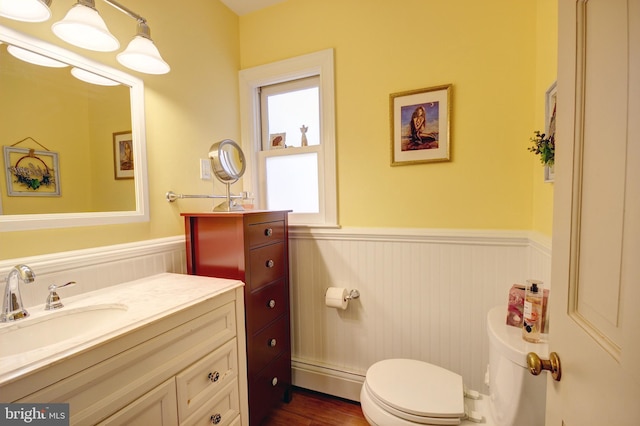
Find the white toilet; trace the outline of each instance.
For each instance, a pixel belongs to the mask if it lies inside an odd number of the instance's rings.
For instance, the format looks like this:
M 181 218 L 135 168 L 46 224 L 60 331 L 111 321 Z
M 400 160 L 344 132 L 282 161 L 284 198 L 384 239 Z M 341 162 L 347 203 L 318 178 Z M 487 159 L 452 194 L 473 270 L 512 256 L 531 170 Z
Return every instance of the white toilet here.
M 461 376 L 445 369 L 420 361 L 405 359 L 389 359 L 378 362 L 368 369 L 360 397 L 362 410 L 367 421 L 374 426 L 444 425 L 528 426 L 544 426 L 546 386 L 546 378 L 544 374 L 538 377 L 531 375 L 526 367 L 526 356 L 528 352 L 535 352 L 542 358 L 548 358 L 548 347 L 546 343 L 533 344 L 523 341 L 520 328 L 506 325 L 507 307 L 500 306 L 489 311 L 487 318 L 487 327 L 490 343 L 488 372 L 485 380 L 490 390 L 490 396 L 471 391 L 465 391 Z

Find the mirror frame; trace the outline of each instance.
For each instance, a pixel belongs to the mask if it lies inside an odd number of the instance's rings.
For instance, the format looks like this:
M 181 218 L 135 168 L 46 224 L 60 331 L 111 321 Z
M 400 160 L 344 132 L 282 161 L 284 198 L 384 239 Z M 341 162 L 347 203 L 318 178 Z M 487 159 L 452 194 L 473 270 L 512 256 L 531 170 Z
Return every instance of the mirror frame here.
M 136 161 L 134 172 L 136 210 L 127 211 L 72 213 L 0 215 L 0 232 L 73 227 L 145 222 L 149 222 L 149 204 L 147 170 L 144 95 L 144 84 L 142 80 L 116 69 L 81 56 L 65 49 L 48 43 L 28 35 L 0 25 L 0 42 L 15 45 L 103 76 L 130 87 L 131 117 L 131 127 L 134 151 L 134 157 Z
M 236 182 L 244 175 L 246 168 L 246 160 L 243 152 L 240 146 L 234 141 L 230 139 L 225 139 L 219 142 L 215 143 L 211 147 L 208 155 L 210 160 L 212 169 L 216 177 L 223 183 L 227 184 L 227 183 L 231 184 Z M 242 163 L 242 167 L 240 171 L 236 173 L 228 169 L 225 165 L 226 161 L 222 161 L 225 156 L 225 152 L 223 148 L 228 145 L 237 150 L 240 162 Z

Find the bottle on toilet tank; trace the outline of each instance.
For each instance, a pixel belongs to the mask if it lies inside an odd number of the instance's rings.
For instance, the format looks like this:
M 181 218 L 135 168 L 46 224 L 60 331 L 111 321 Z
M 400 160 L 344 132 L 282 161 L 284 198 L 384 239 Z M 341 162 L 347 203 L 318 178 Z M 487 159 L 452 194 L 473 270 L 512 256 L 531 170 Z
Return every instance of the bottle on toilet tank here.
M 540 341 L 541 337 L 542 312 L 543 298 L 543 282 L 536 280 L 527 280 L 525 295 L 523 314 L 523 320 L 522 335 L 524 339 L 529 342 L 536 343 Z

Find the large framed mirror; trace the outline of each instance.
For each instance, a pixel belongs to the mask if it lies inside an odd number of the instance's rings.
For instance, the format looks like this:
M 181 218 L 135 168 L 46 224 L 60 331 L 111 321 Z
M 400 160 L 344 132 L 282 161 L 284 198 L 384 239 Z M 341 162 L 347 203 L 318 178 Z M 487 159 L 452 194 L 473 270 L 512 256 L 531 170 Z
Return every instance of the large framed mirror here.
M 0 176 L 0 231 L 13 231 L 149 221 L 144 104 L 144 83 L 136 77 L 6 27 L 0 26 L 0 139 L 2 172 Z M 68 65 L 60 68 L 35 65 L 15 57 L 15 47 Z M 25 182 L 18 172 L 22 167 L 47 169 L 55 156 L 56 171 L 49 177 L 36 179 L 35 185 Z M 103 78 L 102 84 L 92 84 L 73 76 L 71 70 Z

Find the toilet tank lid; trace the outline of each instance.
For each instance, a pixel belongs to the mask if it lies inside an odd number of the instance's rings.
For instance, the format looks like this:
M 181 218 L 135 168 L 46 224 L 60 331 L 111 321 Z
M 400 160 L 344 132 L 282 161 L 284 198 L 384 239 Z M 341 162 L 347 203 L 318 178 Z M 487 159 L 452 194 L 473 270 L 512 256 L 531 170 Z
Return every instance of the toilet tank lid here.
M 546 341 L 539 343 L 532 343 L 525 341 L 522 337 L 522 332 L 521 328 L 512 326 L 506 324 L 508 309 L 506 305 L 493 307 L 487 315 L 487 330 L 490 342 L 495 350 L 501 355 L 524 368 L 527 368 L 526 359 L 526 355 L 530 352 L 535 352 L 542 358 L 548 358 L 549 349 Z M 546 335 L 543 335 L 543 340 L 546 340 Z
M 440 367 L 422 361 L 407 359 L 388 359 L 376 363 L 369 368 L 366 375 L 366 383 L 370 391 L 380 400 L 397 410 L 417 416 L 442 417 L 460 418 L 464 413 L 463 383 L 460 375 Z

